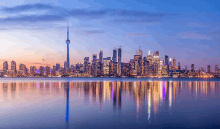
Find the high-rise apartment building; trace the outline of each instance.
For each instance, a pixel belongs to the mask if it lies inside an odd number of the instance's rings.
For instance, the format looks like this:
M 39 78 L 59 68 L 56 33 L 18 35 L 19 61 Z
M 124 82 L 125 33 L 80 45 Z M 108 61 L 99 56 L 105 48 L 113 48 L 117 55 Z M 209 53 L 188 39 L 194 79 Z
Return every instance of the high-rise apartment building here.
M 92 71 L 91 72 L 93 77 L 96 77 L 97 75 L 97 54 L 93 54 L 92 67 Z
M 130 75 L 130 64 L 128 63 L 122 63 L 122 76 L 129 77 Z
M 44 76 L 44 67 L 42 66 L 40 66 L 39 70 L 40 68 L 40 76 Z
M 191 72 L 195 72 L 195 69 L 194 64 L 191 64 Z
M 36 66 L 30 66 L 30 73 L 32 76 L 35 75 L 35 74 L 36 69 L 37 71 Z
M 215 65 L 215 75 L 219 75 L 219 66 L 217 65 Z
M 113 57 L 112 58 L 113 62 L 117 62 L 117 49 L 115 47 L 113 50 Z
M 136 53 L 136 55 L 140 55 L 142 59 L 142 57 L 143 53 L 141 49 L 140 50 L 140 46 L 139 49 Z
M 158 56 L 159 58 L 159 51 L 155 51 L 154 54 L 154 56 Z
M 3 68 L 4 74 L 6 74 L 8 69 L 8 62 L 6 60 L 3 64 Z
M 211 72 L 211 66 L 209 64 L 207 67 L 207 73 L 210 74 Z
M 57 72 L 60 68 L 60 64 L 58 62 L 56 65 L 56 70 Z
M 64 69 L 66 70 L 68 67 L 68 62 L 66 60 L 64 63 Z
M 99 52 L 99 56 L 98 69 L 98 75 L 101 76 L 102 76 L 104 71 L 103 70 L 103 51 L 101 49 Z
M 11 65 L 11 70 L 12 70 L 16 71 L 16 62 L 12 60 Z
M 169 56 L 165 55 L 165 65 L 169 65 Z
M 46 66 L 46 76 L 48 77 L 50 74 L 50 67 L 48 66 Z
M 174 57 L 173 62 L 173 67 L 177 66 L 176 65 L 176 59 Z
M 89 57 L 85 57 L 84 60 L 84 64 L 83 68 L 84 66 L 83 71 L 88 74 L 89 72 Z
M 118 50 L 118 70 L 117 68 L 118 72 L 118 75 L 120 78 L 121 74 L 121 67 L 122 53 L 122 49 L 120 47 Z
M 110 67 L 111 57 L 106 57 L 108 58 L 103 58 L 103 64 L 104 76 L 106 76 L 106 77 L 110 75 Z

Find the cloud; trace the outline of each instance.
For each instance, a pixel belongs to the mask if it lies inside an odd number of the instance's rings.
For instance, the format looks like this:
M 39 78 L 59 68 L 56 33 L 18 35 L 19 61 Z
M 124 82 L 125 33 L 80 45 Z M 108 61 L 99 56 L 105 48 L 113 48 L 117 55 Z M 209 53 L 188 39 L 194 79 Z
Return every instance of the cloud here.
M 104 31 L 100 30 L 80 30 L 79 33 L 85 35 L 98 34 L 104 33 Z
M 55 7 L 51 5 L 42 4 L 38 3 L 34 4 L 19 5 L 14 7 L 6 7 L 2 9 L 3 12 L 8 13 L 17 13 L 26 11 L 37 10 L 42 10 L 55 9 Z
M 144 32 L 141 32 L 137 33 L 127 33 L 126 36 L 133 37 L 151 37 L 151 34 L 143 33 Z
M 2 22 L 36 22 L 45 21 L 43 22 L 48 21 L 64 21 L 65 19 L 65 17 L 57 15 L 33 15 L 31 16 L 22 16 L 14 17 L 2 18 Z
M 182 37 L 180 38 L 187 39 L 201 39 L 208 40 L 212 40 L 212 38 L 213 37 L 202 34 L 199 34 L 194 32 L 184 32 L 183 34 L 182 32 Z
M 131 23 L 146 22 L 155 22 L 161 20 L 161 18 L 165 16 L 165 14 L 161 13 L 153 13 L 142 11 L 134 10 L 114 9 L 95 10 L 77 9 L 66 9 L 61 7 L 44 4 L 37 3 L 35 4 L 28 4 L 11 7 L 6 7 L 2 8 L 2 12 L 3 12 L 9 17 L 4 17 L 0 18 L 0 19 L 3 23 L 12 22 L 16 23 L 19 22 L 36 22 L 55 21 L 53 22 L 68 20 L 66 19 L 72 18 L 76 18 L 81 19 L 86 18 L 87 21 L 89 17 L 91 19 L 92 19 L 104 17 L 112 17 L 117 18 L 113 21 L 118 22 L 127 22 Z M 40 15 L 33 14 L 31 15 L 24 15 L 18 14 L 21 12 L 38 11 L 40 10 L 46 10 L 46 12 Z M 15 16 L 10 16 L 11 13 L 16 14 Z

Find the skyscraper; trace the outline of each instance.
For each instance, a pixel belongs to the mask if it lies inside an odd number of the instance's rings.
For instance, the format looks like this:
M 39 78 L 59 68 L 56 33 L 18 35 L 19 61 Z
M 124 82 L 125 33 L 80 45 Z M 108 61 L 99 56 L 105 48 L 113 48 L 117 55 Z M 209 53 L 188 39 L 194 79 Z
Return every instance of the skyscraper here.
M 118 75 L 120 78 L 121 74 L 121 55 L 122 57 L 121 53 L 122 49 L 120 47 L 118 50 Z
M 12 60 L 11 65 L 11 70 L 12 70 L 16 71 L 16 62 Z
M 64 69 L 66 70 L 68 67 L 68 62 L 66 60 L 64 63 Z
M 92 72 L 91 72 L 93 77 L 96 77 L 97 75 L 97 54 L 93 54 L 92 67 Z
M 103 60 L 103 51 L 101 50 L 99 50 L 99 62 L 101 62 L 102 64 Z
M 210 75 L 211 71 L 211 66 L 209 64 L 207 67 L 207 73 L 209 73 Z
M 195 71 L 194 66 L 194 64 L 191 64 L 191 72 L 194 72 Z
M 155 51 L 154 54 L 155 56 L 159 56 L 159 51 Z
M 218 65 L 215 65 L 215 75 L 218 75 L 219 73 L 219 69 Z
M 36 70 L 36 66 L 30 66 L 30 74 L 33 75 L 34 75 Z
M 66 42 L 67 46 L 67 68 L 69 68 L 69 46 L 70 42 L 69 37 L 69 24 L 67 27 L 67 38 Z
M 3 69 L 4 73 L 6 73 L 8 69 L 8 62 L 6 60 L 3 64 Z
M 165 65 L 168 65 L 169 63 L 169 56 L 165 55 Z
M 115 47 L 113 50 L 113 57 L 112 58 L 113 62 L 117 62 L 117 49 Z
M 103 51 L 101 49 L 99 52 L 99 56 L 98 69 L 99 67 L 98 72 L 98 73 L 100 76 L 103 75 Z
M 142 57 L 143 53 L 141 49 L 140 50 L 140 46 L 139 45 L 139 49 L 136 53 L 136 55 L 140 55 L 142 59 Z
M 181 70 L 180 62 L 178 62 L 178 70 Z
M 56 65 L 56 70 L 57 72 L 60 68 L 60 64 L 58 62 Z
M 109 76 L 110 72 L 110 67 L 111 57 L 106 57 L 108 58 L 103 58 L 103 62 L 105 62 L 103 64 L 104 76 Z
M 177 66 L 176 65 L 176 60 L 174 56 L 173 63 L 173 67 Z
M 87 73 L 89 72 L 89 57 L 85 57 L 84 60 L 84 72 Z

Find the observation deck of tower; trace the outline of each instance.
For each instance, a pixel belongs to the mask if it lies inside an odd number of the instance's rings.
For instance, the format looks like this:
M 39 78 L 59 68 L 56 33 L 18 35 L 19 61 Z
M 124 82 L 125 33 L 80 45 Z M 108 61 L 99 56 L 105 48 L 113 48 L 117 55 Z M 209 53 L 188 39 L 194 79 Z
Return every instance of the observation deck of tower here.
M 67 46 L 67 68 L 69 68 L 69 46 L 70 42 L 69 37 L 69 25 L 68 23 L 67 30 L 67 38 L 66 42 Z

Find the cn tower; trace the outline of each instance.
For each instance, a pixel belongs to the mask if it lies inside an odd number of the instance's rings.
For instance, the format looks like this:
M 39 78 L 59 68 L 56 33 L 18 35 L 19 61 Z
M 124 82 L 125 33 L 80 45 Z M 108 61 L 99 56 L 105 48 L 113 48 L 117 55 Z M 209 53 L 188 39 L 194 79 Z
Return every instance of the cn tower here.
M 69 37 L 69 25 L 68 23 L 67 30 L 67 38 L 66 42 L 67 46 L 67 68 L 69 68 L 69 46 L 70 42 Z

